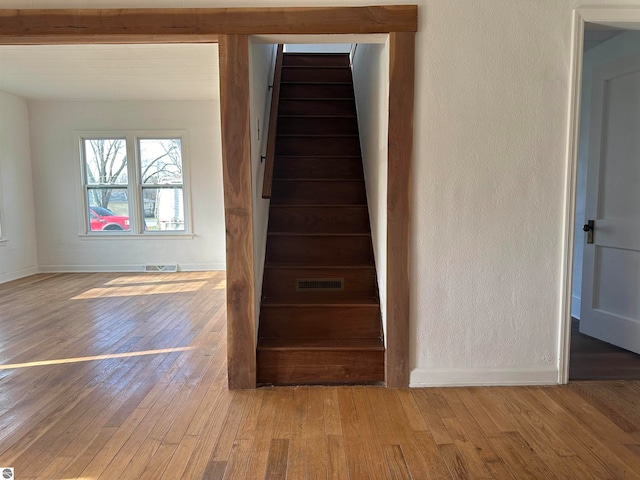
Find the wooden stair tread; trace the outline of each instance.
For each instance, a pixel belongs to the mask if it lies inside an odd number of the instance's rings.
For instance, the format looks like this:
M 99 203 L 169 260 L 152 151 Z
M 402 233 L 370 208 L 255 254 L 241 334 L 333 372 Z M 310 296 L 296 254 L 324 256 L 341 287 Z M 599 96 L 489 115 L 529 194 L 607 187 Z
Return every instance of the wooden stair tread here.
M 308 209 L 341 209 L 352 208 L 363 209 L 366 207 L 362 205 L 346 205 L 342 204 L 334 205 L 299 205 L 301 206 L 286 204 L 288 205 L 274 205 L 270 208 L 281 209 L 303 209 L 301 208 Z M 307 179 L 300 179 L 305 181 Z
M 374 297 L 350 298 L 334 298 L 329 301 L 331 302 L 324 303 L 320 302 L 316 299 L 305 300 L 298 297 L 270 297 L 262 299 L 262 306 L 272 307 L 296 307 L 300 306 L 309 307 L 345 307 L 349 306 L 360 307 L 379 307 L 379 299 Z
M 354 114 L 279 114 L 277 118 L 301 118 L 322 119 L 345 118 L 352 119 L 358 117 Z
M 384 344 L 381 338 L 337 338 L 333 339 L 311 338 L 258 338 L 258 350 L 292 350 L 296 349 L 315 350 L 324 350 L 328 349 L 335 350 L 367 350 L 384 351 Z
M 284 68 L 297 69 L 346 69 L 350 70 L 351 67 L 348 65 L 283 65 L 283 70 Z
M 347 101 L 352 102 L 354 101 L 353 97 L 288 97 L 282 99 L 285 100 L 308 101 L 319 101 L 323 102 L 328 101 Z
M 291 134 L 289 133 L 280 133 L 276 136 L 279 138 L 281 137 L 294 138 L 330 138 L 328 137 L 335 138 L 348 138 L 359 137 L 358 133 L 348 134 L 321 133 L 318 134 L 302 133 Z
M 288 80 L 284 81 L 281 81 L 281 85 L 333 85 L 350 85 L 350 82 L 336 81 L 297 81 Z
M 356 160 L 361 160 L 361 155 L 357 154 L 323 155 L 292 154 L 278 154 L 274 157 L 277 159 L 323 159 L 330 158 L 335 159 Z
M 369 237 L 372 235 L 369 233 L 333 233 L 323 232 L 319 233 L 307 232 L 284 232 L 281 231 L 277 232 L 268 232 L 267 236 L 280 237 L 284 236 L 301 237 Z
M 317 182 L 315 183 L 321 182 L 344 183 L 364 183 L 364 180 L 360 179 L 344 178 L 274 178 L 273 182 Z
M 354 105 L 354 98 L 345 96 L 337 96 L 335 97 L 292 97 L 282 98 L 282 101 L 294 102 L 299 101 L 309 102 L 316 103 L 323 103 L 329 101 L 347 102 Z M 290 115 L 292 114 L 286 113 L 284 115 Z
M 295 208 L 325 208 L 329 207 L 334 208 L 334 207 L 357 208 L 366 207 L 366 204 L 274 204 L 269 208 L 290 208 L 288 207 Z
M 364 269 L 371 270 L 375 270 L 375 266 L 371 265 L 304 265 L 297 265 L 293 266 L 278 264 L 265 263 L 265 269 L 270 268 L 268 269 L 308 270 L 333 270 L 337 269 L 342 270 L 360 270 Z

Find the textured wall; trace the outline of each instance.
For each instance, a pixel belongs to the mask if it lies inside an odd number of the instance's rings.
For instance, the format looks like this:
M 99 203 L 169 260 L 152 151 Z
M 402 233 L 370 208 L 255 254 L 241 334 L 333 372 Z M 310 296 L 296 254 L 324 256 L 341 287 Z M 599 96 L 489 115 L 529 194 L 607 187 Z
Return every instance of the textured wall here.
M 389 55 L 388 44 L 358 44 L 352 60 L 355 96 L 357 106 L 360 138 L 373 243 L 383 323 L 386 340 L 387 240 L 386 232 L 387 214 L 388 100 Z
M 268 86 L 272 83 L 275 58 L 275 48 L 273 44 L 250 44 L 250 53 L 251 141 L 253 211 L 254 246 L 255 300 L 256 323 L 259 317 L 266 245 L 269 207 L 270 201 L 262 198 L 264 167 L 261 157 L 266 152 L 266 140 L 268 129 L 271 96 Z M 258 330 L 257 325 L 255 331 L 257 336 Z
M 2 224 L 2 235 L 0 239 L 0 283 L 37 273 L 37 261 L 35 215 L 33 197 L 32 174 L 30 158 L 29 133 L 27 103 L 23 99 L 0 92 L 0 220 Z
M 558 377 L 558 332 L 562 323 L 560 311 L 565 240 L 564 218 L 570 91 L 572 8 L 588 4 L 617 4 L 640 5 L 640 1 L 514 0 L 420 0 L 416 55 L 415 157 L 412 178 L 411 366 L 413 384 L 554 382 Z M 3 7 L 107 7 L 274 6 L 271 0 L 217 1 L 213 0 L 3 0 Z M 278 5 L 345 5 L 343 0 L 301 1 L 281 0 Z M 350 5 L 406 2 L 351 0 Z
M 225 242 L 219 114 L 219 103 L 215 101 L 182 101 L 160 102 L 143 101 L 139 102 L 29 102 L 30 128 L 38 236 L 38 251 L 40 268 L 45 271 L 106 270 L 134 270 L 145 264 L 178 264 L 183 269 L 225 269 Z M 191 212 L 193 236 L 174 236 L 167 238 L 145 236 L 104 239 L 77 235 L 83 229 L 77 212 L 81 212 L 80 165 L 76 131 L 115 131 L 119 130 L 169 130 L 186 131 L 186 157 L 191 200 Z

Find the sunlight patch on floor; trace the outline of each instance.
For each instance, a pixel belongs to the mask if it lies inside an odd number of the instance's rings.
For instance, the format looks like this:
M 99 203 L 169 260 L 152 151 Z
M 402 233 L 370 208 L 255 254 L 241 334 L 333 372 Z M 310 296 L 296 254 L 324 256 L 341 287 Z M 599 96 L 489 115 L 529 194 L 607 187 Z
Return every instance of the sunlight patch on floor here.
M 81 294 L 71 298 L 73 300 L 80 300 L 97 298 L 134 296 L 157 295 L 175 293 L 185 293 L 198 291 L 206 285 L 206 282 L 195 282 L 193 283 L 183 282 L 178 283 L 160 284 L 149 286 L 139 286 L 105 287 L 93 288 Z
M 219 272 L 212 272 L 216 274 L 206 275 L 201 273 L 195 274 L 193 276 L 180 272 L 177 277 L 171 278 L 176 274 L 145 274 L 120 276 L 105 283 L 105 285 L 128 285 L 153 284 L 173 282 L 196 282 L 194 281 L 204 282 L 212 280 Z
M 65 364 L 92 361 L 134 357 L 139 356 L 164 354 L 194 350 L 195 347 L 174 347 L 176 348 L 171 348 L 152 350 L 100 355 L 94 356 L 47 360 L 38 361 L 15 364 L 0 365 L 0 370 L 14 369 L 39 366 L 45 366 Z

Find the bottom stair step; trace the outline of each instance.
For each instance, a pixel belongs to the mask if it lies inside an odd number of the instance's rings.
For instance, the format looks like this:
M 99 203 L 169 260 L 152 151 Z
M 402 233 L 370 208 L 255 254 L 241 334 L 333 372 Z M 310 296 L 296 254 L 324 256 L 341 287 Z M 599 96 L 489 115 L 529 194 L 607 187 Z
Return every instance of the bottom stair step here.
M 308 384 L 376 384 L 384 381 L 384 346 L 381 339 L 291 339 L 262 338 L 258 341 L 257 358 L 257 380 L 259 384 L 285 385 Z
M 271 305 L 263 303 L 260 314 L 259 337 L 290 338 L 302 337 L 325 338 L 378 338 L 382 336 L 379 304 L 363 305 L 342 305 L 338 304 L 320 305 Z

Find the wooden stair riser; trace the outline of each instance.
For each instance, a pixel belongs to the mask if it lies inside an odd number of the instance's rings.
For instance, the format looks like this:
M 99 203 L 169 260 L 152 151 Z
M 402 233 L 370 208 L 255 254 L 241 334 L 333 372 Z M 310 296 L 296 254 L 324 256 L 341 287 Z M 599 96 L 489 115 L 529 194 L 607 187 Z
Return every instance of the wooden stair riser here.
M 348 157 L 342 158 L 338 157 L 328 158 L 300 157 L 277 157 L 275 162 L 274 171 L 274 179 L 311 179 L 315 178 L 332 179 L 361 179 L 363 174 L 362 164 L 359 157 Z
M 283 66 L 281 78 L 283 82 L 351 82 L 352 76 L 350 67 L 319 67 Z
M 349 54 L 342 54 L 338 55 L 334 54 L 319 54 L 313 53 L 309 54 L 295 53 L 285 53 L 283 57 L 283 67 L 294 66 L 322 66 L 320 67 L 329 66 L 337 66 L 348 67 L 350 63 Z
M 296 338 L 381 338 L 380 310 L 379 305 L 359 306 L 344 306 L 336 305 L 324 306 L 320 305 L 306 306 L 299 305 L 291 306 L 272 306 L 264 305 L 261 309 L 260 316 L 259 337 Z
M 286 207 L 274 205 L 270 210 L 268 226 L 270 233 L 370 233 L 370 228 L 367 207 Z
M 283 116 L 278 118 L 278 135 L 358 135 L 358 128 L 356 119 L 352 117 L 291 117 Z
M 324 351 L 310 350 L 263 350 L 259 348 L 257 352 L 257 380 L 259 384 L 291 385 L 302 384 L 335 384 L 376 383 L 384 381 L 384 351 L 336 351 L 328 350 Z
M 289 156 L 355 156 L 360 154 L 360 145 L 358 135 L 336 136 L 286 136 L 278 134 L 275 154 Z
M 366 205 L 366 194 L 363 182 L 355 181 L 334 181 L 326 182 L 304 181 L 288 181 L 274 180 L 272 190 L 271 204 L 277 205 Z
M 310 116 L 327 115 L 346 116 L 344 115 L 356 116 L 356 111 L 355 102 L 349 99 L 343 100 L 334 99 L 330 100 L 324 99 L 311 100 L 307 99 L 281 99 L 279 105 L 278 115 L 306 115 Z
M 344 269 L 336 268 L 301 268 L 273 267 L 267 266 L 265 269 L 263 285 L 263 296 L 270 299 L 276 299 L 280 297 L 300 299 L 301 302 L 313 300 L 322 303 L 330 303 L 334 300 L 354 297 L 358 298 L 365 297 L 373 298 L 377 297 L 377 281 L 374 268 L 369 267 Z M 308 291 L 296 289 L 298 279 L 344 279 L 344 290 Z
M 354 95 L 353 86 L 349 83 L 345 84 L 339 83 L 281 83 L 280 99 L 307 99 L 311 98 L 326 99 L 353 99 Z
M 321 235 L 315 236 L 278 234 L 269 236 L 267 244 L 266 260 L 268 264 L 312 266 L 320 265 L 333 266 L 373 265 L 373 254 L 370 236 L 329 236 Z

